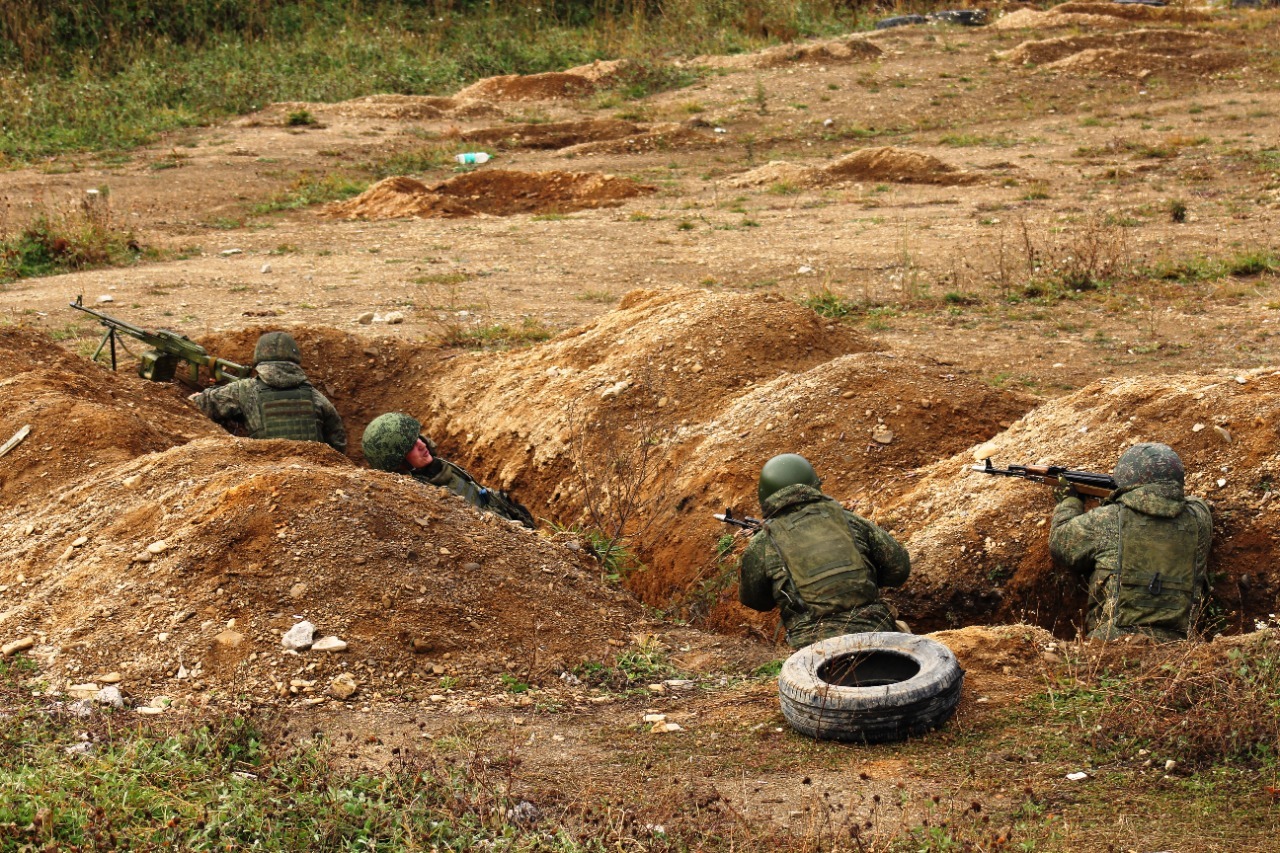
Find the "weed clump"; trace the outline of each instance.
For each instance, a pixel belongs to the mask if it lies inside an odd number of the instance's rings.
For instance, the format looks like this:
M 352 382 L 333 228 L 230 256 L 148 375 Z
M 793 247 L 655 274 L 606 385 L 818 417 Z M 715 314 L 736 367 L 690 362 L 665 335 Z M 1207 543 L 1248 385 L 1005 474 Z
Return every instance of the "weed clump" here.
M 9 233 L 0 223 L 0 282 L 22 278 L 52 275 L 101 267 L 133 264 L 145 254 L 132 232 L 114 222 L 104 195 L 95 191 L 77 208 L 40 211 L 25 225 Z

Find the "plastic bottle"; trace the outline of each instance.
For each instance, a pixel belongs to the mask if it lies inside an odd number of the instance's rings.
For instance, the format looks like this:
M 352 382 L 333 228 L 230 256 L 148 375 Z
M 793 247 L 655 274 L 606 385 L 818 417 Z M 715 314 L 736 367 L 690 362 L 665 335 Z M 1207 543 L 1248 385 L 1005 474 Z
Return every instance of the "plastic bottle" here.
M 457 154 L 454 158 L 457 163 L 464 165 L 481 164 L 485 163 L 490 159 L 490 155 L 484 152 L 469 152 Z

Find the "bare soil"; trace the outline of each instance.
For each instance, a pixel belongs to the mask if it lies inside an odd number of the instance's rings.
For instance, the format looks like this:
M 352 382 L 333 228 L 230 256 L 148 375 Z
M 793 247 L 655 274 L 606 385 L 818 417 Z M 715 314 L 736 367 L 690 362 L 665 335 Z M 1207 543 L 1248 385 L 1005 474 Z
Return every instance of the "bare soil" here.
M 975 782 L 888 750 L 822 752 L 784 730 L 772 685 L 744 677 L 782 654 L 772 619 L 740 609 L 716 511 L 752 512 L 759 464 L 778 451 L 803 452 L 824 476 L 824 489 L 895 532 L 913 556 L 912 580 L 892 597 L 907 621 L 953 647 L 969 674 L 960 710 L 943 739 L 987 730 L 1049 679 L 1044 656 L 1082 620 L 1080 581 L 1054 570 L 1047 551 L 1050 490 L 970 472 L 975 447 L 993 441 L 996 462 L 1053 463 L 1105 471 L 1131 442 L 1170 442 L 1216 513 L 1212 565 L 1222 631 L 1243 634 L 1280 609 L 1274 491 L 1277 461 L 1276 274 L 1263 272 L 1184 281 L 1117 276 L 1115 285 L 1050 296 L 1027 287 L 1055 263 L 1115 271 L 1280 252 L 1280 20 L 1271 12 L 1074 3 L 1009 13 L 985 28 L 911 27 L 700 62 L 713 69 L 692 86 L 621 104 L 607 92 L 616 64 L 479 82 L 449 99 L 380 95 L 340 104 L 280 104 L 223 125 L 184 132 L 120 161 L 85 155 L 0 174 L 9 230 L 48 208 L 75 209 L 88 189 L 108 189 L 113 220 L 165 259 L 136 266 L 6 283 L 0 291 L 0 444 L 27 424 L 32 432 L 0 460 L 0 643 L 29 636 L 51 691 L 116 682 L 140 706 L 164 695 L 183 708 L 279 707 L 298 731 L 356 732 L 347 760 L 375 768 L 467 725 L 498 733 L 523 755 L 531 791 L 592 765 L 582 784 L 636 794 L 635 743 L 675 743 L 679 759 L 711 755 L 691 797 L 711 786 L 742 816 L 804 832 L 816 791 L 867 807 L 874 785 L 999 792 L 1058 779 L 1058 765 L 1014 764 Z M 307 372 L 346 418 L 350 450 L 230 437 L 184 402 L 186 391 L 89 364 L 99 330 L 65 305 L 77 295 L 128 322 L 182 331 L 219 355 L 247 364 L 258 333 L 282 327 L 299 339 Z M 492 486 L 510 489 L 544 522 L 536 535 L 475 512 L 454 498 L 363 466 L 358 437 L 372 417 L 393 409 L 419 417 L 446 455 Z M 306 182 L 422 146 L 494 150 L 490 164 L 388 178 L 345 203 L 266 215 L 252 208 Z M 696 689 L 638 683 L 642 694 L 602 691 L 572 673 L 634 654 L 661 654 L 694 678 Z M 620 517 L 644 569 L 613 586 L 577 528 Z M 446 345 L 472 332 L 530 322 L 558 334 L 526 349 L 470 351 Z M 279 638 L 300 618 L 349 643 L 346 652 L 285 652 Z M 1269 844 L 1210 826 L 1177 850 L 1264 850 Z M 654 736 L 641 721 L 652 705 L 686 731 Z M 800 303 L 811 298 L 857 309 L 846 319 L 822 317 Z M 1056 849 L 1104 849 L 1086 823 Z M 330 685 L 346 673 L 357 690 L 343 701 Z M 319 123 L 291 128 L 287 116 L 302 108 Z M 593 499 L 589 482 L 616 485 Z

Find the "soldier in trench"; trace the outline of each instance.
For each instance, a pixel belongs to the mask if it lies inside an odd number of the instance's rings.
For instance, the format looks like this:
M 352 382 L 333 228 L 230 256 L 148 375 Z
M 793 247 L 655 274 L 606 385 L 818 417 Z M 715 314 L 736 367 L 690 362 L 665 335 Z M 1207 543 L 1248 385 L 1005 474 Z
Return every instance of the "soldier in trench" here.
M 366 428 L 362 437 L 362 451 L 371 466 L 380 470 L 407 474 L 420 482 L 449 490 L 477 508 L 534 529 L 536 524 L 529 510 L 505 492 L 482 487 L 464 468 L 435 455 L 435 444 L 421 434 L 421 423 L 405 413 L 385 413 L 374 419 Z
M 820 491 L 821 482 L 807 459 L 795 454 L 782 454 L 767 461 L 760 472 L 759 495 L 764 517 L 762 528 L 753 535 L 740 564 L 739 600 L 743 605 L 762 612 L 779 606 L 788 644 L 795 649 L 832 637 L 853 633 L 906 630 L 891 606 L 880 597 L 880 588 L 901 586 L 910 574 L 910 556 L 892 535 L 872 522 L 848 510 Z
M 274 331 L 263 334 L 256 343 L 253 362 L 256 376 L 207 389 L 189 396 L 188 400 L 205 415 L 226 428 L 242 428 L 253 438 L 281 438 L 297 440 L 322 441 L 341 453 L 345 452 L 347 439 L 343 420 L 330 401 L 310 384 L 300 365 L 301 352 L 294 338 L 285 332 Z
M 1198 618 L 1208 591 L 1207 565 L 1212 533 L 1212 513 L 1203 498 L 1184 496 L 1185 472 L 1179 455 L 1164 443 L 1140 443 L 1123 452 L 1112 474 L 1118 488 L 1099 506 L 1086 513 L 1083 499 L 1067 485 L 1053 515 L 1049 546 L 1054 559 L 1066 567 L 1088 577 L 1089 606 L 1086 623 L 1089 638 L 1114 639 L 1131 634 L 1147 635 L 1162 641 L 1185 640 Z

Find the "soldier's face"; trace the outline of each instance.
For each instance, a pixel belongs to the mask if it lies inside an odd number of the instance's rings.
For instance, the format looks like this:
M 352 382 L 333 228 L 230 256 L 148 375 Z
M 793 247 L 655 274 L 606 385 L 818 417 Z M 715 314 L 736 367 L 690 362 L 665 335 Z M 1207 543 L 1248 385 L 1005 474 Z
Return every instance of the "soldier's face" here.
M 419 437 L 406 456 L 406 462 L 413 468 L 422 468 L 427 466 L 433 461 L 433 457 L 428 447 L 423 439 Z

